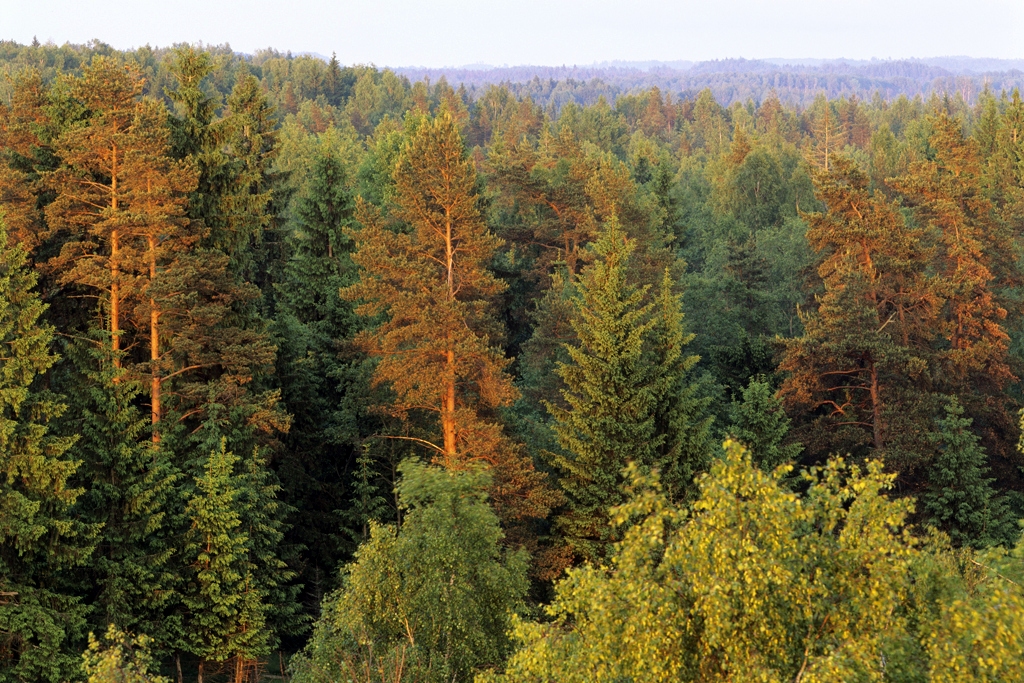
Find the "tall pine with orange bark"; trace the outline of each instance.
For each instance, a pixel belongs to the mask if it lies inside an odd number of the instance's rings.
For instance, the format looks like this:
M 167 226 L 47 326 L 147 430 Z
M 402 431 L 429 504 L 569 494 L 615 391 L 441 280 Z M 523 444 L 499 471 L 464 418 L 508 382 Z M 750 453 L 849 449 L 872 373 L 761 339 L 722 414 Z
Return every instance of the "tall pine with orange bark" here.
M 1003 389 L 1016 379 L 1010 364 L 1010 337 L 1006 329 L 1007 301 L 999 294 L 1020 277 L 1012 231 L 983 190 L 980 151 L 977 141 L 964 136 L 961 123 L 943 112 L 930 118 L 929 156 L 911 165 L 908 174 L 892 181 L 906 203 L 913 208 L 915 218 L 936 245 L 933 266 L 937 293 L 943 302 L 937 326 L 934 365 L 942 392 L 957 395 L 969 415 L 988 432 L 1001 433 L 1003 442 L 1011 442 L 1017 426 Z
M 818 273 L 825 291 L 817 297 L 818 308 L 803 315 L 804 335 L 787 340 L 779 370 L 789 373 L 780 391 L 789 410 L 802 418 L 801 437 L 815 451 L 858 451 L 867 447 L 886 455 L 894 463 L 927 449 L 907 441 L 927 431 L 933 379 L 931 362 L 933 333 L 941 300 L 926 272 L 928 250 L 921 230 L 907 224 L 897 206 L 878 193 L 869 190 L 867 177 L 847 159 L 834 157 L 829 172 L 819 172 L 816 181 L 818 199 L 825 204 L 825 212 L 807 214 L 809 243 L 819 254 Z
M 357 210 L 363 229 L 351 233 L 357 246 L 352 258 L 361 270 L 361 281 L 342 291 L 345 297 L 361 302 L 356 311 L 364 316 L 382 316 L 382 323 L 358 336 L 365 350 L 378 360 L 373 382 L 391 387 L 395 398 L 385 410 L 400 417 L 425 419 L 428 426 L 421 436 L 389 435 L 424 445 L 436 462 L 450 469 L 463 469 L 476 462 L 486 464 L 494 471 L 494 499 L 502 518 L 515 519 L 544 516 L 554 500 L 541 475 L 505 435 L 495 413 L 517 395 L 506 369 L 509 363 L 499 347 L 503 329 L 491 314 L 491 303 L 506 287 L 488 268 L 502 242 L 489 231 L 479 211 L 475 168 L 468 159 L 455 120 L 446 110 L 434 118 L 421 118 L 412 133 L 394 169 L 395 195 L 388 214 L 362 201 Z

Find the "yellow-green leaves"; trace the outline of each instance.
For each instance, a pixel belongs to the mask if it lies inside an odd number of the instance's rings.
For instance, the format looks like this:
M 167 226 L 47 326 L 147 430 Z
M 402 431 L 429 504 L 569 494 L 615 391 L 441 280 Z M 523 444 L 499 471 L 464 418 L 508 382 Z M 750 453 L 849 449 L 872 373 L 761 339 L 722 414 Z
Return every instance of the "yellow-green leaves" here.
M 557 588 L 557 598 L 548 609 L 552 624 L 517 623 L 514 633 L 524 647 L 510 660 L 505 679 L 519 681 L 852 681 L 887 681 L 887 653 L 909 638 L 907 610 L 911 562 L 920 551 L 903 524 L 913 505 L 907 500 L 889 500 L 884 494 L 894 480 L 875 462 L 862 469 L 836 459 L 805 474 L 808 490 L 800 496 L 783 485 L 789 466 L 767 474 L 753 464 L 747 451 L 735 441 L 726 441 L 725 456 L 698 480 L 701 494 L 688 515 L 668 502 L 655 483 L 628 470 L 636 491 L 629 503 L 613 511 L 612 520 L 626 528 L 608 566 L 577 568 Z

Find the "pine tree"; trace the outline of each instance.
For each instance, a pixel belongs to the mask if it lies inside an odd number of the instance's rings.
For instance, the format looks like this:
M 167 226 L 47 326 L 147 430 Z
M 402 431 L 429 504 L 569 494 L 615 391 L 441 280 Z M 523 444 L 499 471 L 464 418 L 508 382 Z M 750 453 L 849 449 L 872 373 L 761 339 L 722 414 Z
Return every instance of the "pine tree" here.
M 931 348 L 940 300 L 927 273 L 928 253 L 921 229 L 909 226 L 895 206 L 882 196 L 868 191 L 868 179 L 848 160 L 838 156 L 831 161 L 831 173 L 817 176 L 817 193 L 827 212 L 808 214 L 808 239 L 819 255 L 818 271 L 825 292 L 817 297 L 818 309 L 803 316 L 804 334 L 787 341 L 780 369 L 788 374 L 780 391 L 787 408 L 803 418 L 805 427 L 802 439 L 813 454 L 858 449 L 868 444 L 879 453 L 888 448 L 889 462 L 898 468 L 923 455 L 927 446 L 912 441 L 928 429 Z
M 378 360 L 374 373 L 375 384 L 391 386 L 395 399 L 387 409 L 396 416 L 432 416 L 441 437 L 436 442 L 419 437 L 395 436 L 414 440 L 431 450 L 437 462 L 459 470 L 474 461 L 484 462 L 494 469 L 496 503 L 504 509 L 503 518 L 544 517 L 552 499 L 541 477 L 490 415 L 516 395 L 506 370 L 509 363 L 498 345 L 501 329 L 490 313 L 491 302 L 505 287 L 488 268 L 501 241 L 488 231 L 477 206 L 476 175 L 451 114 L 443 111 L 435 119 L 423 119 L 402 153 L 394 175 L 396 186 L 392 218 L 402 221 L 408 230 L 390 228 L 381 213 L 365 203 L 360 205 L 358 218 L 364 227 L 353 235 L 358 249 L 352 257 L 361 269 L 361 280 L 342 291 L 347 299 L 362 301 L 356 312 L 366 316 L 385 316 L 380 325 L 359 335 L 361 346 Z
M 928 483 L 922 498 L 923 507 L 929 521 L 948 533 L 955 544 L 980 548 L 1000 544 L 1011 544 L 1017 539 L 1019 532 L 1005 499 L 993 486 L 995 479 L 988 477 L 987 455 L 978 438 L 971 430 L 972 419 L 964 417 L 964 411 L 956 397 L 950 397 L 945 407 L 945 416 L 936 421 L 936 429 L 930 436 L 938 451 L 928 469 Z
M 50 236 L 39 209 L 38 196 L 43 189 L 40 184 L 40 171 L 52 170 L 53 159 L 48 138 L 54 127 L 47 113 L 48 90 L 37 71 L 27 70 L 14 77 L 9 105 L 0 104 L 0 203 L 4 208 L 5 220 L 11 241 L 25 246 L 31 254 Z
M 276 352 L 259 312 L 261 290 L 251 282 L 260 260 L 253 251 L 262 241 L 262 232 L 270 223 L 270 193 L 264 177 L 271 159 L 274 134 L 267 129 L 273 124 L 268 104 L 249 78 L 240 80 L 229 99 L 229 116 L 215 120 L 216 103 L 202 91 L 202 82 L 213 70 L 209 55 L 186 46 L 176 51 L 171 70 L 179 86 L 168 94 L 178 107 L 178 116 L 171 119 L 173 153 L 196 170 L 195 188 L 188 196 L 188 225 L 195 226 L 202 238 L 157 276 L 167 302 L 160 312 L 169 327 L 157 365 L 161 367 L 160 381 L 170 381 L 174 401 L 163 408 L 174 427 L 170 449 L 180 454 L 192 451 L 196 434 L 213 419 L 219 422 L 219 435 L 230 435 L 233 447 L 246 450 L 288 429 L 288 419 L 279 405 L 279 392 L 258 381 L 272 369 Z
M 557 371 L 567 387 L 562 393 L 566 406 L 547 404 L 555 421 L 552 426 L 562 452 L 550 456 L 559 473 L 559 484 L 567 499 L 567 509 L 556 518 L 555 527 L 578 557 L 588 560 L 600 559 L 613 539 L 607 511 L 624 500 L 622 471 L 630 460 L 645 468 L 653 465 L 657 446 L 655 416 L 657 401 L 654 371 L 645 352 L 645 342 L 656 327 L 652 303 L 646 299 L 648 288 L 629 283 L 627 276 L 634 243 L 623 235 L 616 218 L 609 222 L 594 245 L 595 262 L 580 274 L 574 295 L 575 313 L 571 321 L 579 342 L 567 347 L 569 362 L 559 364 Z
M 763 379 L 754 377 L 742 392 L 741 400 L 732 402 L 732 436 L 747 447 L 751 454 L 752 460 L 762 469 L 770 472 L 780 465 L 795 460 L 803 449 L 802 445 L 797 443 L 784 443 L 790 429 L 790 419 L 785 413 L 781 401 L 775 396 L 770 384 Z
M 145 192 L 146 184 L 142 177 L 145 168 L 151 127 L 160 124 L 152 119 L 152 109 L 141 110 L 139 99 L 143 85 L 142 75 L 136 67 L 122 65 L 112 58 L 97 57 L 72 84 L 71 94 L 88 113 L 83 125 L 69 127 L 54 144 L 63 164 L 47 176 L 47 183 L 57 195 L 46 211 L 46 220 L 51 227 L 68 231 L 73 237 L 64 243 L 59 256 L 50 265 L 61 273 L 61 281 L 91 290 L 102 302 L 113 362 L 120 368 L 123 360 L 120 350 L 127 345 L 123 339 L 126 307 L 138 294 L 136 282 L 138 276 L 133 267 L 139 256 L 133 238 L 134 219 L 129 210 L 136 197 Z
M 934 158 L 912 164 L 909 175 L 893 180 L 894 185 L 915 209 L 918 220 L 932 232 L 939 246 L 936 258 L 938 293 L 944 299 L 942 334 L 949 347 L 936 358 L 947 386 L 964 395 L 970 392 L 998 394 L 1007 383 L 1015 379 L 1008 362 L 1009 337 L 1003 322 L 1008 313 L 996 295 L 1001 260 L 1005 271 L 1014 269 L 1012 241 L 997 219 L 994 207 L 982 191 L 978 143 L 964 136 L 959 123 L 946 114 L 930 118 L 933 129 L 929 142 Z
M 87 606 L 61 589 L 61 572 L 82 564 L 90 554 L 96 529 L 76 519 L 70 510 L 81 493 L 71 482 L 79 463 L 67 455 L 76 438 L 54 435 L 49 425 L 67 409 L 58 397 L 41 387 L 41 378 L 58 360 L 51 350 L 55 330 L 40 320 L 46 308 L 34 290 L 36 275 L 26 268 L 26 250 L 20 246 L 8 246 L 6 229 L 0 221 L 0 681 L 65 681 L 76 672 L 77 658 L 66 650 L 69 641 L 82 636 Z

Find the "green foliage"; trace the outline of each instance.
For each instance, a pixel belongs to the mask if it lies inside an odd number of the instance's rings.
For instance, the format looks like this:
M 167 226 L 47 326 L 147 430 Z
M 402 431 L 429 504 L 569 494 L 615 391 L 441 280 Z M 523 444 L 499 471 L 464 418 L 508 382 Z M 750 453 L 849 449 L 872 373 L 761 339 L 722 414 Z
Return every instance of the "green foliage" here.
M 76 371 L 65 380 L 67 395 L 76 407 L 74 414 L 64 416 L 63 430 L 80 436 L 71 452 L 81 461 L 74 480 L 84 489 L 73 510 L 82 519 L 101 527 L 96 548 L 87 569 L 79 572 L 78 590 L 94 595 L 92 622 L 98 629 L 110 624 L 148 634 L 162 648 L 173 642 L 173 625 L 164 622 L 165 609 L 174 603 L 179 583 L 172 560 L 175 550 L 172 521 L 177 496 L 174 490 L 182 478 L 169 459 L 169 454 L 150 439 L 150 424 L 137 407 L 141 384 L 113 366 L 106 344 L 95 344 L 91 340 L 70 345 L 67 351 Z
M 560 475 L 559 483 L 567 498 L 567 510 L 556 517 L 555 527 L 580 559 L 599 560 L 614 537 L 614 530 L 607 523 L 607 509 L 623 502 L 621 471 L 630 457 L 646 469 L 660 468 L 673 495 L 682 497 L 707 457 L 710 420 L 702 415 L 707 403 L 697 397 L 686 376 L 698 359 L 683 353 L 692 336 L 684 332 L 678 295 L 673 295 L 667 271 L 657 298 L 649 297 L 649 288 L 631 283 L 635 271 L 630 259 L 636 244 L 622 233 L 616 219 L 611 219 L 593 246 L 595 262 L 583 270 L 574 286 L 571 323 L 577 342 L 565 346 L 569 358 L 555 369 L 566 387 L 562 392 L 565 407 L 551 402 L 547 406 L 555 421 L 551 424 L 562 452 L 549 455 Z
M 403 476 L 397 493 L 405 513 L 402 526 L 372 524 L 370 539 L 361 546 L 352 565 L 344 570 L 342 587 L 325 601 L 323 614 L 303 655 L 294 660 L 294 681 L 306 683 L 342 680 L 389 681 L 469 681 L 476 670 L 500 665 L 511 644 L 507 636 L 510 614 L 521 611 L 527 587 L 525 554 L 501 549 L 502 534 L 496 517 L 486 501 L 487 476 L 473 472 L 453 472 L 408 461 L 400 467 Z
M 40 379 L 58 360 L 51 350 L 55 330 L 40 319 L 46 308 L 34 290 L 36 276 L 26 265 L 26 250 L 18 245 L 8 245 L 6 230 L 0 218 L 0 681 L 64 681 L 76 667 L 75 658 L 65 648 L 68 640 L 81 636 L 87 606 L 61 588 L 57 580 L 62 570 L 82 564 L 91 551 L 96 528 L 76 519 L 70 509 L 82 492 L 70 482 L 79 464 L 66 455 L 76 439 L 51 434 L 50 423 L 61 416 L 67 406 L 42 386 Z
M 85 674 L 87 683 L 170 683 L 170 679 L 150 671 L 156 664 L 150 649 L 154 641 L 146 635 L 132 636 L 110 625 L 102 642 L 91 633 L 89 635 L 89 646 L 82 656 L 83 662 L 82 667 Z
M 784 443 L 790 428 L 790 420 L 783 409 L 781 401 L 776 397 L 770 384 L 763 379 L 753 378 L 744 390 L 740 401 L 734 401 L 732 405 L 732 423 L 731 432 L 735 439 L 744 444 L 751 453 L 753 461 L 765 471 L 771 471 L 780 465 L 795 460 L 799 455 L 803 447 L 797 443 Z
M 987 455 L 978 438 L 971 430 L 972 419 L 964 417 L 964 411 L 954 396 L 946 404 L 944 417 L 936 421 L 937 430 L 931 436 L 938 450 L 928 470 L 928 486 L 922 497 L 923 508 L 931 522 L 948 533 L 955 544 L 979 548 L 1016 541 L 1019 532 L 1009 514 L 1007 503 L 993 486 L 995 479 L 988 477 Z
M 598 260 L 583 271 L 576 285 L 572 326 L 579 342 L 566 348 L 570 359 L 556 368 L 566 387 L 562 394 L 568 408 L 549 403 L 549 409 L 555 421 L 552 426 L 562 453 L 550 456 L 560 474 L 559 484 L 567 498 L 568 510 L 557 517 L 556 527 L 578 557 L 593 560 L 601 557 L 613 537 L 606 515 L 609 508 L 622 502 L 620 473 L 628 457 L 650 466 L 654 460 L 655 404 L 652 373 L 644 343 L 654 330 L 653 305 L 644 299 L 648 290 L 628 283 L 629 258 L 635 244 L 623 235 L 615 219 L 608 224 L 593 248 Z
M 187 504 L 185 512 L 192 524 L 185 538 L 184 551 L 189 563 L 189 575 L 183 591 L 183 603 L 188 610 L 184 630 L 187 635 L 182 647 L 199 657 L 201 661 L 223 662 L 231 658 L 254 659 L 267 653 L 272 633 L 265 628 L 268 608 L 265 589 L 257 580 L 249 553 L 249 529 L 242 527 L 244 514 L 252 511 L 242 509 L 242 498 L 244 482 L 235 473 L 238 457 L 226 450 L 223 440 L 220 448 L 212 451 L 205 464 L 203 473 L 196 478 L 196 491 Z
M 983 576 L 979 586 L 963 579 L 940 543 L 923 547 L 904 524 L 913 503 L 886 497 L 894 479 L 875 461 L 862 470 L 836 459 L 803 475 L 810 488 L 800 497 L 783 484 L 789 466 L 765 474 L 739 444 L 727 440 L 725 457 L 700 479 L 701 495 L 689 513 L 670 504 L 657 482 L 631 467 L 634 496 L 613 512 L 616 523 L 627 526 L 608 566 L 575 568 L 556 588 L 556 600 L 546 609 L 551 623 L 516 622 L 514 634 L 523 646 L 510 660 L 504 675 L 482 680 L 549 681 L 728 681 L 732 680 L 801 681 L 965 680 L 965 671 L 977 672 L 981 680 L 1021 680 L 1009 663 L 1020 656 L 1021 638 L 1014 628 L 1024 616 L 1024 599 L 1018 587 L 994 574 Z

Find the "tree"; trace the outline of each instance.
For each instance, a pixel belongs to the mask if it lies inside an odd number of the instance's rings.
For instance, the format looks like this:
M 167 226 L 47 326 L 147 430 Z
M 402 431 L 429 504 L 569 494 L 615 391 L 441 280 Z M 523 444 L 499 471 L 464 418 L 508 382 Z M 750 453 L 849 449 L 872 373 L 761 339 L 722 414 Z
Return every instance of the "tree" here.
M 90 553 L 97 528 L 77 520 L 70 510 L 82 492 L 71 483 L 79 463 L 67 456 L 76 438 L 52 434 L 50 426 L 67 408 L 60 398 L 44 388 L 40 379 L 58 360 L 51 350 L 55 329 L 40 320 L 46 308 L 34 290 L 36 275 L 26 268 L 27 255 L 24 246 L 8 246 L 6 229 L 0 221 L 0 681 L 61 681 L 74 674 L 78 662 L 66 650 L 67 642 L 81 636 L 88 607 L 59 586 L 62 571 L 82 564 Z
M 1002 321 L 1008 316 L 995 290 L 1000 284 L 998 277 L 1001 263 L 1004 271 L 1013 268 L 1011 240 L 997 218 L 993 205 L 982 192 L 979 153 L 976 141 L 964 137 L 958 122 L 944 114 L 929 119 L 933 130 L 929 140 L 933 157 L 912 164 L 909 175 L 893 180 L 893 185 L 914 208 L 918 220 L 932 232 L 938 245 L 935 258 L 938 292 L 943 301 L 941 334 L 949 348 L 939 353 L 937 359 L 944 383 L 966 398 L 970 393 L 998 394 L 1007 383 L 1015 379 L 1008 363 L 1009 336 Z
M 654 386 L 655 406 L 654 412 L 655 450 L 653 465 L 658 471 L 668 494 L 674 501 L 688 498 L 693 489 L 694 478 L 706 468 L 712 444 L 711 431 L 714 418 L 708 414 L 710 399 L 698 395 L 698 385 L 692 380 L 693 370 L 701 357 L 685 352 L 696 335 L 685 330 L 681 295 L 674 292 L 670 271 L 666 269 L 652 312 L 655 322 L 650 343 L 656 375 Z
M 113 362 L 120 368 L 125 301 L 137 294 L 132 266 L 138 257 L 132 238 L 133 218 L 129 210 L 136 197 L 145 192 L 146 183 L 143 177 L 147 161 L 150 130 L 160 125 L 152 108 L 141 106 L 142 76 L 136 67 L 119 65 L 113 58 L 97 57 L 72 84 L 72 95 L 88 113 L 84 125 L 69 127 L 54 144 L 63 165 L 49 174 L 47 182 L 57 195 L 46 211 L 46 218 L 51 227 L 68 231 L 73 237 L 65 243 L 51 266 L 62 272 L 62 284 L 73 283 L 91 290 L 103 303 Z
M 484 680 L 575 681 L 883 680 L 889 673 L 903 673 L 900 652 L 908 632 L 901 607 L 909 601 L 909 572 L 916 557 L 916 544 L 902 525 L 912 506 L 908 500 L 889 500 L 884 493 L 894 482 L 875 461 L 864 472 L 837 459 L 804 475 L 810 487 L 806 496 L 797 498 L 783 482 L 788 466 L 767 474 L 753 464 L 747 452 L 734 441 L 725 442 L 726 455 L 699 479 L 700 495 L 690 514 L 670 503 L 653 480 L 632 465 L 630 475 L 634 493 L 629 502 L 611 512 L 616 525 L 627 525 L 608 565 L 574 568 L 556 587 L 556 598 L 546 610 L 550 623 L 517 622 L 513 633 L 523 647 L 510 659 L 504 676 Z
M 938 450 L 928 470 L 928 485 L 922 497 L 923 508 L 931 522 L 948 533 L 955 544 L 981 548 L 1015 541 L 1019 533 L 1005 500 L 992 486 L 996 479 L 988 478 L 987 455 L 978 438 L 970 429 L 973 420 L 963 417 L 964 411 L 955 397 L 950 397 L 945 408 L 945 416 L 937 421 L 937 429 L 931 436 Z
M 408 461 L 401 465 L 402 478 L 397 492 L 405 513 L 402 527 L 373 524 L 370 539 L 361 546 L 353 563 L 343 571 L 342 587 L 325 601 L 322 616 L 303 655 L 296 658 L 294 680 L 305 683 L 340 680 L 385 681 L 470 681 L 475 671 L 500 665 L 509 648 L 508 629 L 510 614 L 523 610 L 527 586 L 525 553 L 501 550 L 501 526 L 486 500 L 487 477 L 478 470 L 455 472 Z
M 615 218 L 605 227 L 594 246 L 596 261 L 581 273 L 575 289 L 572 325 L 579 342 L 566 348 L 570 361 L 558 365 L 557 372 L 567 387 L 561 392 L 566 406 L 548 404 L 561 453 L 553 453 L 550 457 L 559 474 L 559 485 L 567 499 L 567 509 L 556 517 L 555 526 L 579 559 L 599 560 L 614 537 L 607 516 L 608 509 L 623 502 L 621 472 L 630 459 L 648 468 L 654 463 L 656 398 L 653 373 L 645 343 L 654 330 L 653 305 L 647 298 L 648 288 L 631 284 L 626 280 L 634 243 L 623 235 Z
M 672 291 L 667 271 L 657 300 L 650 296 L 649 287 L 635 284 L 631 259 L 636 243 L 624 236 L 615 217 L 604 228 L 593 246 L 594 262 L 582 271 L 575 286 L 571 323 L 577 342 L 565 345 L 569 360 L 558 364 L 556 371 L 563 381 L 562 402 L 548 404 L 560 451 L 549 455 L 559 474 L 559 484 L 567 498 L 567 508 L 556 517 L 555 526 L 579 559 L 600 560 L 613 537 L 613 529 L 607 522 L 607 509 L 622 502 L 622 470 L 631 459 L 645 469 L 658 468 L 663 472 L 674 496 L 684 497 L 695 474 L 702 469 L 706 457 L 710 420 L 702 416 L 704 405 L 687 381 L 687 373 L 698 359 L 683 353 L 692 336 L 684 333 L 679 298 Z
M 74 409 L 61 418 L 63 432 L 79 436 L 71 452 L 81 462 L 73 481 L 83 490 L 73 509 L 78 517 L 100 528 L 95 550 L 86 569 L 78 571 L 73 584 L 93 608 L 90 622 L 98 629 L 115 623 L 119 628 L 147 633 L 161 648 L 173 643 L 175 627 L 165 619 L 167 607 L 173 605 L 180 587 L 172 560 L 176 547 L 172 522 L 177 498 L 174 489 L 181 475 L 169 460 L 169 454 L 150 441 L 149 421 L 138 410 L 141 383 L 114 367 L 101 337 L 68 345 L 69 361 L 62 383 Z
M 775 396 L 769 383 L 761 379 L 754 377 L 743 391 L 741 400 L 732 402 L 733 424 L 731 430 L 732 436 L 747 447 L 755 463 L 765 471 L 772 471 L 780 465 L 795 460 L 804 447 L 798 443 L 784 443 L 790 429 L 790 421 L 783 408 L 781 401 Z
M 255 581 L 249 550 L 250 537 L 242 527 L 240 478 L 234 472 L 238 457 L 226 450 L 223 441 L 220 448 L 212 451 L 205 464 L 204 473 L 196 478 L 196 491 L 187 503 L 186 514 L 192 523 L 184 542 L 184 552 L 188 558 L 190 571 L 184 591 L 183 602 L 187 610 L 182 646 L 200 658 L 198 678 L 201 683 L 208 663 L 220 664 L 233 659 L 235 682 L 244 680 L 249 663 L 269 651 L 268 643 L 272 635 L 265 627 L 268 607 L 264 590 Z
M 171 683 L 169 679 L 149 671 L 155 666 L 154 657 L 149 650 L 154 640 L 145 635 L 131 636 L 111 624 L 105 634 L 103 643 L 90 632 L 88 649 L 82 655 L 83 662 L 82 667 L 87 683 Z
M 362 202 L 357 217 L 364 227 L 352 233 L 357 248 L 352 258 L 361 269 L 359 281 L 342 291 L 345 298 L 362 302 L 355 311 L 364 316 L 382 316 L 381 324 L 360 333 L 356 340 L 377 360 L 373 383 L 391 387 L 395 398 L 387 410 L 396 416 L 433 416 L 441 434 L 438 443 L 418 437 L 407 437 L 432 450 L 435 460 L 449 468 L 462 469 L 474 461 L 485 462 L 495 470 L 495 502 L 508 507 L 511 517 L 544 517 L 550 504 L 550 495 L 540 476 L 503 434 L 500 425 L 489 415 L 512 400 L 516 393 L 506 372 L 508 362 L 497 345 L 502 330 L 490 313 L 490 303 L 505 287 L 487 268 L 501 242 L 488 231 L 477 206 L 476 175 L 452 117 L 444 111 L 435 118 L 421 120 L 396 165 L 393 217 L 408 227 L 388 226 L 379 211 Z
M 365 356 L 352 343 L 355 333 L 366 324 L 354 313 L 354 304 L 341 298 L 339 292 L 356 281 L 356 267 L 351 258 L 353 242 L 344 231 L 353 224 L 354 203 L 342 161 L 323 142 L 312 157 L 307 190 L 295 200 L 295 228 L 288 242 L 290 255 L 283 268 L 281 282 L 276 283 L 278 302 L 276 328 L 279 345 L 277 375 L 281 384 L 283 402 L 293 419 L 288 435 L 283 438 L 285 454 L 278 458 L 278 471 L 295 514 L 291 536 L 307 548 L 306 582 L 309 586 L 316 571 L 333 570 L 340 558 L 352 547 L 343 530 L 342 512 L 348 501 L 352 467 L 359 451 L 360 436 L 371 434 L 377 423 L 366 414 L 371 400 L 369 384 L 370 367 Z
M 787 408 L 805 420 L 800 436 L 812 453 L 860 449 L 869 444 L 878 455 L 885 451 L 890 465 L 900 467 L 921 457 L 927 446 L 912 440 L 924 432 L 931 406 L 928 395 L 935 324 L 941 300 L 927 272 L 927 244 L 920 229 L 909 226 L 895 206 L 881 195 L 869 192 L 867 178 L 847 159 L 835 157 L 829 174 L 816 177 L 817 190 L 826 212 L 807 214 L 809 243 L 819 254 L 818 273 L 825 291 L 817 297 L 817 309 L 803 315 L 804 334 L 787 341 L 779 368 L 788 374 L 779 392 Z

